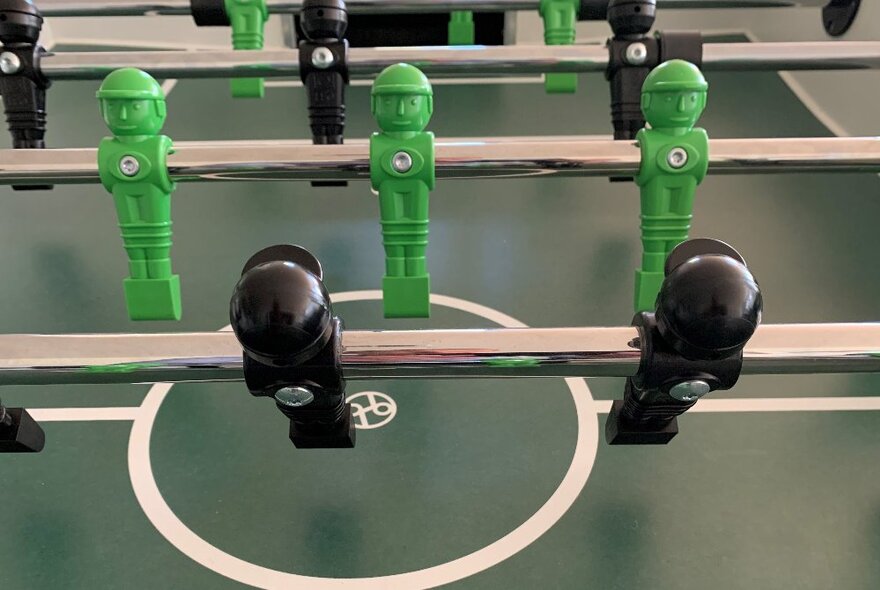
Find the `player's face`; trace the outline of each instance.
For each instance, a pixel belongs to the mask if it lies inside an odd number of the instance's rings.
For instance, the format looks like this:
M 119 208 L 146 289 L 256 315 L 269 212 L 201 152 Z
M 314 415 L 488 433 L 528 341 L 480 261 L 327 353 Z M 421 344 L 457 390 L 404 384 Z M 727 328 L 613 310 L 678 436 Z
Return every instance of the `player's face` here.
M 388 132 L 401 131 L 421 131 L 426 127 L 430 117 L 428 97 L 420 95 L 381 95 L 376 98 L 376 119 L 381 129 Z
M 114 99 L 109 99 L 104 101 L 103 113 L 105 122 L 115 135 L 150 135 L 157 134 L 163 125 L 163 117 L 159 116 L 154 101 L 148 100 Z
M 677 92 L 655 92 L 651 94 L 650 101 L 646 110 L 646 117 L 653 127 L 666 127 L 673 126 L 678 127 L 694 125 L 702 112 L 704 105 L 704 94 L 699 91 L 679 91 Z

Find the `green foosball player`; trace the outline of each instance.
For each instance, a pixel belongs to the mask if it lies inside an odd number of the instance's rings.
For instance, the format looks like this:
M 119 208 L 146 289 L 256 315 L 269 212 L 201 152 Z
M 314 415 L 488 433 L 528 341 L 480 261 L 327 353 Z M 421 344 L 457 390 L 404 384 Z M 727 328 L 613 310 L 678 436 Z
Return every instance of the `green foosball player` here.
M 539 12 L 544 24 L 544 37 L 546 45 L 573 45 L 576 37 L 576 26 L 581 5 L 580 0 L 539 0 Z M 576 93 L 578 79 L 576 73 L 547 73 L 545 77 L 545 90 L 549 93 Z
M 371 180 L 373 189 L 378 191 L 383 239 L 386 257 L 386 272 L 383 281 L 384 316 L 391 318 L 430 317 L 430 277 L 428 273 L 426 255 L 429 227 L 428 205 L 430 191 L 435 187 L 434 134 L 425 130 L 433 111 L 433 92 L 429 79 L 417 68 L 407 64 L 395 64 L 383 70 L 375 80 L 372 89 L 372 112 L 382 132 L 372 134 L 370 146 Z
M 135 320 L 179 320 L 181 316 L 180 276 L 172 274 L 170 252 L 172 244 L 171 193 L 176 189 L 167 169 L 167 156 L 173 152 L 171 138 L 159 134 L 166 118 L 166 103 L 161 87 L 149 74 L 133 68 L 124 68 L 113 72 L 106 77 L 97 94 L 103 118 L 113 136 L 102 139 L 98 151 L 98 167 L 102 183 L 113 196 L 124 245 L 129 259 L 130 277 L 124 280 L 125 297 L 130 319 Z
M 225 0 L 225 10 L 231 26 L 233 46 L 235 50 L 262 50 L 264 45 L 264 29 L 269 16 L 266 0 Z M 237 78 L 230 81 L 233 98 L 263 98 L 265 93 L 264 78 Z
M 636 138 L 641 150 L 641 167 L 636 180 L 641 196 L 641 237 L 643 246 L 642 267 L 636 271 L 635 292 L 635 308 L 636 312 L 654 310 L 656 297 L 664 278 L 665 261 L 672 249 L 688 238 L 692 217 L 695 190 L 707 173 L 709 154 L 708 136 L 704 129 L 694 127 L 706 105 L 708 84 L 699 69 L 691 63 L 681 60 L 671 60 L 660 65 L 648 75 L 642 90 L 641 108 L 649 126 L 639 131 Z

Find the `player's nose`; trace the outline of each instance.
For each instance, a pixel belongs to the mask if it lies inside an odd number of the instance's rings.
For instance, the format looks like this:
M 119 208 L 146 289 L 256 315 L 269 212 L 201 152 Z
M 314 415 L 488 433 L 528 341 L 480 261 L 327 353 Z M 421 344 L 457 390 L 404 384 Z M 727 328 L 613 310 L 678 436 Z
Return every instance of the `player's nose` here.
M 405 100 L 402 99 L 398 101 L 397 115 L 402 116 L 405 114 Z
M 678 102 L 678 111 L 681 112 L 685 112 L 687 108 L 686 96 L 680 96 Z
M 119 113 L 119 118 L 124 121 L 126 121 L 128 117 L 128 109 L 124 106 L 120 106 Z

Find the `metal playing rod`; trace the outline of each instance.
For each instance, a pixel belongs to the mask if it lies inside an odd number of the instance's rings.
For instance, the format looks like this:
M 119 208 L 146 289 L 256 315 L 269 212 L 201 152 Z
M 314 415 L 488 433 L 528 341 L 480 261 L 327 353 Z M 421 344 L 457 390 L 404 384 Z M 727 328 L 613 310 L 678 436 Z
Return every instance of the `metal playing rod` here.
M 44 16 L 51 17 L 57 16 L 72 17 L 170 15 L 191 15 L 191 0 L 144 1 L 140 0 L 40 0 L 37 4 Z M 480 12 L 533 11 L 539 8 L 539 0 L 346 0 L 347 10 L 352 13 L 387 14 L 430 12 L 444 13 L 459 10 L 469 10 Z M 824 0 L 657 0 L 657 6 L 661 9 L 719 8 L 767 8 L 821 6 Z M 302 7 L 302 1 L 267 0 L 269 13 L 298 13 Z
M 636 341 L 638 333 L 635 327 L 589 328 L 390 331 L 343 331 L 342 369 L 346 379 L 551 377 L 627 377 L 636 374 L 641 354 Z M 89 335 L 0 335 L 0 385 L 22 385 L 229 381 L 242 381 L 242 350 L 231 331 L 206 333 Z M 776 374 L 880 372 L 880 323 L 860 324 L 801 324 L 760 326 L 744 351 L 743 374 Z
M 641 155 L 636 142 L 571 138 L 482 138 L 438 140 L 436 146 L 437 177 L 446 179 L 507 178 L 554 175 L 565 176 L 633 176 L 639 171 Z M 212 142 L 175 143 L 176 152 L 168 158 L 170 174 L 176 182 L 190 182 L 277 180 L 369 180 L 369 145 L 362 140 L 339 145 L 314 145 L 304 141 Z M 709 173 L 716 174 L 788 173 L 799 172 L 880 172 L 880 137 L 861 138 L 711 139 Z M 0 150 L 0 184 L 96 184 L 99 180 L 96 149 L 48 149 L 44 150 Z
M 561 72 L 605 72 L 609 59 L 607 47 L 599 45 L 572 45 L 568 46 L 496 46 L 376 48 L 354 48 L 349 51 L 348 64 L 350 75 L 356 78 L 371 78 L 390 65 L 402 62 L 416 65 L 428 76 L 484 77 Z M 49 80 L 99 80 L 114 70 L 123 67 L 137 67 L 158 78 L 299 77 L 299 55 L 295 50 L 273 50 L 269 51 L 185 51 L 55 53 L 42 57 L 40 69 Z M 880 42 L 804 42 L 800 43 L 728 43 L 704 45 L 702 69 L 707 71 L 851 70 L 880 68 Z

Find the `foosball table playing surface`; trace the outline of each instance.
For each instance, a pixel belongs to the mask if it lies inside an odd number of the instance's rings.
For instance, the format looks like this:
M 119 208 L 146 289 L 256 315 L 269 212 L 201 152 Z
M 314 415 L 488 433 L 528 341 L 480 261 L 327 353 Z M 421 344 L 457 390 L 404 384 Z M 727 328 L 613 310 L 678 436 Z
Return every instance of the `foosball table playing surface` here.
M 621 378 L 350 381 L 346 390 L 358 439 L 356 449 L 295 449 L 287 439 L 287 420 L 270 404 L 254 400 L 241 383 L 6 386 L 2 404 L 27 408 L 47 433 L 42 453 L 0 455 L 0 588 L 464 588 L 876 588 L 880 575 L 880 377 L 874 374 L 838 375 L 743 375 L 734 390 L 714 392 L 679 419 L 680 434 L 667 445 L 608 446 L 604 442 L 605 416 L 624 389 Z M 18 192 L 2 186 L 3 333 L 205 332 L 228 329 L 230 295 L 248 256 L 270 244 L 302 244 L 321 261 L 334 309 L 349 330 L 593 326 L 627 325 L 632 317 L 632 272 L 640 258 L 638 189 L 632 183 L 593 178 L 535 177 L 440 180 L 431 196 L 431 319 L 383 319 L 380 272 L 384 266 L 376 197 L 364 181 L 333 188 L 278 181 L 182 184 L 173 195 L 175 272 L 182 276 L 182 321 L 133 324 L 127 317 L 120 281 L 127 271 L 112 199 L 100 185 L 57 186 L 52 192 Z M 866 322 L 877 319 L 880 183 L 877 173 L 817 173 L 708 176 L 697 191 L 691 236 L 712 236 L 736 246 L 762 287 L 765 323 Z M 577 94 L 549 96 L 535 83 L 435 84 L 432 130 L 438 138 L 608 134 L 607 84 L 601 74 L 585 74 Z M 262 102 L 234 102 L 223 79 L 161 81 L 169 109 L 164 132 L 178 141 L 309 138 L 303 89 L 271 84 Z M 774 72 L 711 72 L 708 105 L 700 123 L 714 138 L 827 137 L 831 134 Z M 96 82 L 61 83 L 52 89 L 50 142 L 53 148 L 95 146 L 107 133 L 95 101 Z M 366 138 L 375 130 L 368 85 L 349 88 L 346 138 Z

